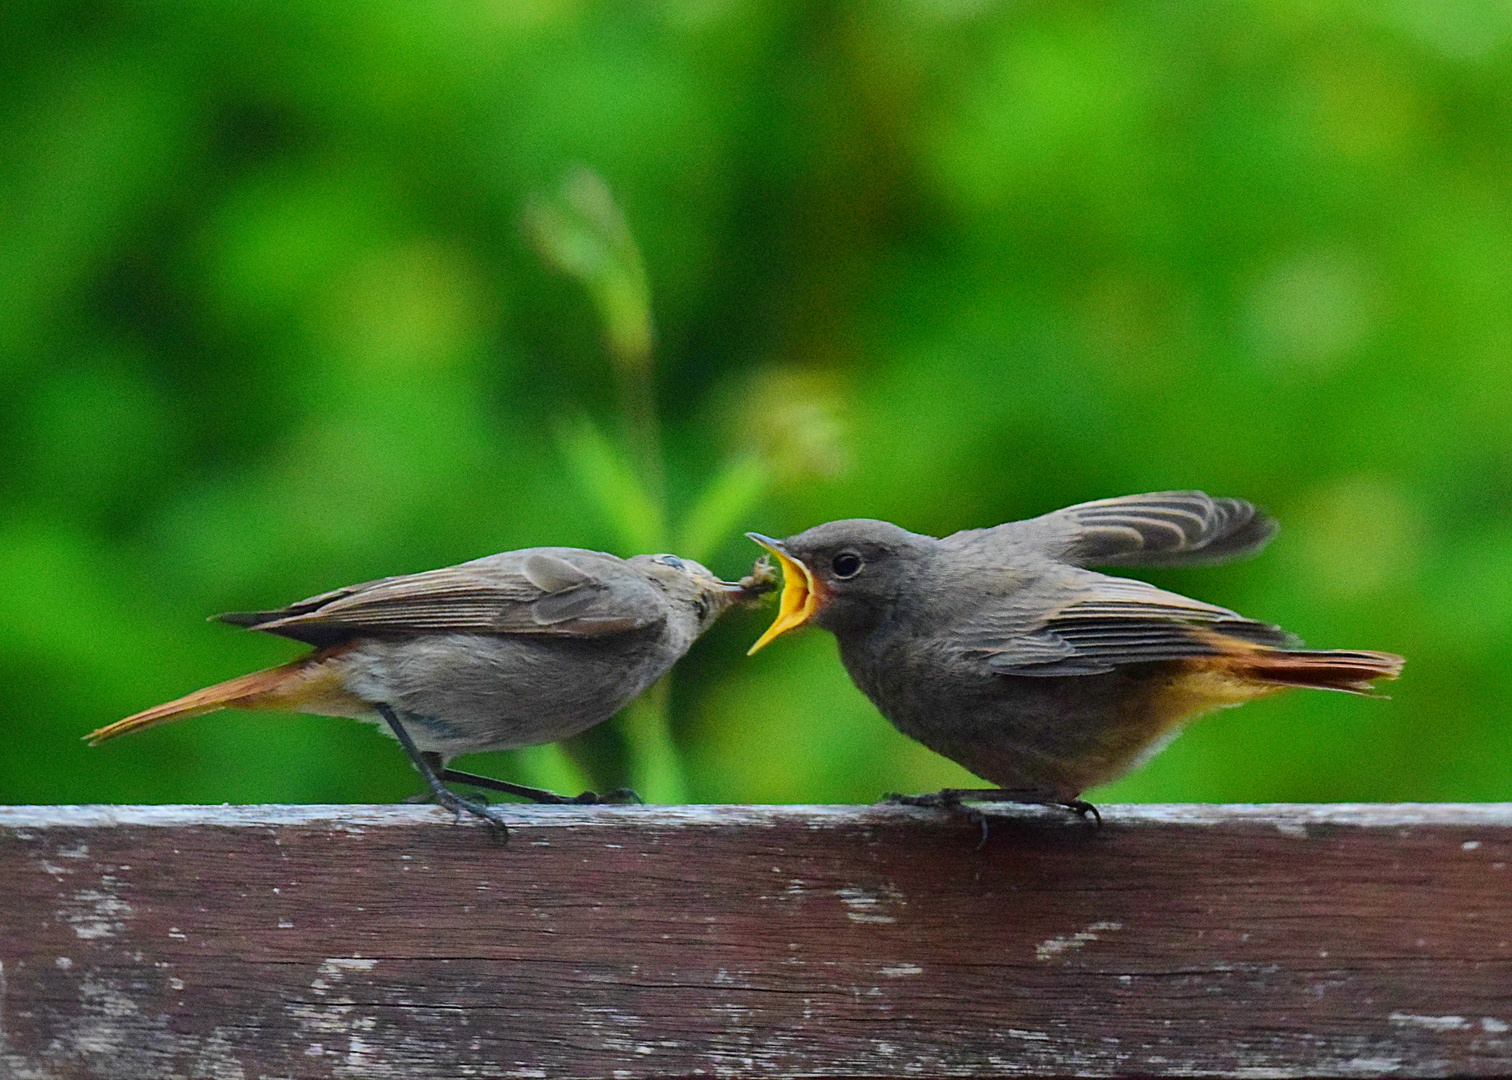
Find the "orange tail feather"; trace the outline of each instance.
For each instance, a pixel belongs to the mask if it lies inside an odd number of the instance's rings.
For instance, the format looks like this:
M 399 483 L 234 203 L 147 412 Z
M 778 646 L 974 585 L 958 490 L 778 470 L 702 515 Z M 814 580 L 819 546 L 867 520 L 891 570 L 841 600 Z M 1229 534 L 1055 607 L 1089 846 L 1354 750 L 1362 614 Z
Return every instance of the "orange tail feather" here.
M 1261 682 L 1282 686 L 1305 687 L 1365 694 L 1374 694 L 1373 679 L 1396 679 L 1403 666 L 1405 659 L 1394 654 L 1370 651 L 1327 650 L 1323 651 L 1264 649 L 1244 654 L 1235 665 L 1236 673 Z
M 308 684 L 312 669 L 327 657 L 330 653 L 316 653 L 277 667 L 247 674 L 194 692 L 178 699 L 153 707 L 100 728 L 84 737 L 91 746 L 123 734 L 227 708 L 247 708 L 293 706 L 297 704 L 297 690 Z

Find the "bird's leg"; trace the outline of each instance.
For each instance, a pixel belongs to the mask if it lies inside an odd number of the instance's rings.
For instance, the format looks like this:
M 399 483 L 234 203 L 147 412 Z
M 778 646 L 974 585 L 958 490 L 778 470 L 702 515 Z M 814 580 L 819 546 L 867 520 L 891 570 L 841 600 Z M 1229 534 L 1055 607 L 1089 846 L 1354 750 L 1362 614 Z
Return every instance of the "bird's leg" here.
M 643 800 L 633 791 L 621 788 L 602 795 L 592 791 L 586 791 L 576 796 L 565 796 L 546 790 L 470 773 L 437 767 L 439 776 L 444 782 L 465 784 L 475 787 L 511 794 L 537 803 L 567 805 L 638 804 Z
M 439 764 L 439 757 L 422 753 L 392 709 L 385 704 L 379 704 L 374 707 L 384 719 L 428 786 L 437 803 L 453 811 L 459 820 L 464 810 L 482 818 L 501 829 L 506 840 L 508 836 L 507 824 L 500 812 L 484 803 L 463 798 L 445 787 L 432 764 L 433 760 Z
M 888 804 L 938 808 L 966 814 L 974 820 L 977 813 L 964 804 L 971 802 L 1011 803 L 1062 807 L 1084 818 L 1091 817 L 1096 825 L 1101 826 L 1101 815 L 1094 805 L 1081 799 L 1038 789 L 965 789 L 947 788 L 936 792 L 911 796 L 892 793 L 883 796 L 881 801 Z

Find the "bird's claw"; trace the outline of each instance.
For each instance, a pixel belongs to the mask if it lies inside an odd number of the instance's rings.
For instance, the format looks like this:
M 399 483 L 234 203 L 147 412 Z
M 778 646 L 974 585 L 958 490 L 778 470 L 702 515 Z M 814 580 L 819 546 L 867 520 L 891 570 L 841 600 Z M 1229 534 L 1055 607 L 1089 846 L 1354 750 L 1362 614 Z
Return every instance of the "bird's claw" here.
M 990 835 L 990 819 L 986 813 L 973 807 L 958 804 L 954 809 L 968 820 L 978 825 L 980 832 L 980 836 L 975 850 L 980 851 L 985 848 Z
M 1074 799 L 1058 804 L 1071 812 L 1076 814 L 1083 820 L 1091 818 L 1094 829 L 1100 829 L 1103 823 L 1100 813 L 1095 805 L 1081 799 Z
M 627 788 L 617 788 L 604 794 L 601 801 L 607 805 L 644 805 L 644 801 L 634 790 Z
M 915 795 L 906 795 L 894 792 L 886 794 L 879 800 L 880 804 L 940 809 L 963 816 L 980 826 L 982 835 L 978 848 L 986 844 L 989 828 L 989 815 L 969 804 L 974 802 L 997 803 L 1014 803 L 1058 807 L 1075 814 L 1083 820 L 1090 818 L 1094 828 L 1101 828 L 1102 818 L 1096 806 L 1079 798 L 1060 798 L 1031 791 L 996 789 L 978 790 L 956 789 L 943 789 L 938 791 Z
M 463 798 L 442 787 L 435 797 L 438 804 L 453 811 L 455 815 L 455 823 L 460 823 L 464 813 L 469 813 L 482 819 L 499 830 L 506 844 L 509 834 L 507 822 L 501 811 L 485 802 Z
M 935 809 L 942 809 L 962 817 L 979 827 L 980 837 L 975 850 L 983 850 L 989 838 L 990 830 L 989 814 L 967 804 L 955 793 L 948 789 L 916 795 L 906 795 L 895 792 L 885 793 L 879 801 L 881 804 Z
M 878 800 L 879 804 L 928 808 L 946 808 L 960 803 L 948 803 L 942 792 L 934 792 L 917 795 L 907 795 L 895 792 L 890 792 L 885 794 Z
M 575 805 L 643 805 L 643 801 L 637 793 L 627 788 L 618 788 L 602 794 L 589 790 L 564 801 Z

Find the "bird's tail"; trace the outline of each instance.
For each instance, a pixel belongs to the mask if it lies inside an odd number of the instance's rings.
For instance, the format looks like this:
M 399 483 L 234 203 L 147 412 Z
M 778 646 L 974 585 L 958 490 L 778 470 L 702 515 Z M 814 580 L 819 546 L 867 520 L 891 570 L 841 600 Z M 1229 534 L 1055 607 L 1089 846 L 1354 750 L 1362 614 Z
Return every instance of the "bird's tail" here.
M 1233 669 L 1235 673 L 1262 683 L 1277 686 L 1304 687 L 1333 690 L 1369 695 L 1375 693 L 1372 681 L 1379 679 L 1395 679 L 1403 668 L 1404 658 L 1394 654 L 1371 651 L 1258 649 L 1235 658 Z
M 227 708 L 298 708 L 327 688 L 320 685 L 330 680 L 318 677 L 319 670 L 332 654 L 331 650 L 309 655 L 280 666 L 244 675 L 194 692 L 178 699 L 153 707 L 100 728 L 84 737 L 91 746 L 120 735 Z

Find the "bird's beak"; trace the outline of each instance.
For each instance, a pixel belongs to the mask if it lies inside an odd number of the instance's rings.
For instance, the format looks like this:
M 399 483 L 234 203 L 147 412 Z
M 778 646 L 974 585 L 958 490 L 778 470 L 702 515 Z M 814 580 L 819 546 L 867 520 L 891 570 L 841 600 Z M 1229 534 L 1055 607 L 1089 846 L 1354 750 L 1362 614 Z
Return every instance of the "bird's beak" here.
M 706 589 L 717 609 L 722 612 L 737 604 L 755 606 L 759 601 L 763 591 L 753 591 L 745 583 L 716 580 L 706 584 Z M 775 586 L 768 586 L 765 591 L 769 591 Z
M 783 571 L 784 585 L 778 616 L 767 630 L 748 651 L 751 656 L 777 637 L 806 623 L 820 607 L 823 599 L 822 588 L 805 565 L 791 557 L 784 551 L 780 541 L 755 533 L 747 533 L 748 537 L 776 556 Z

